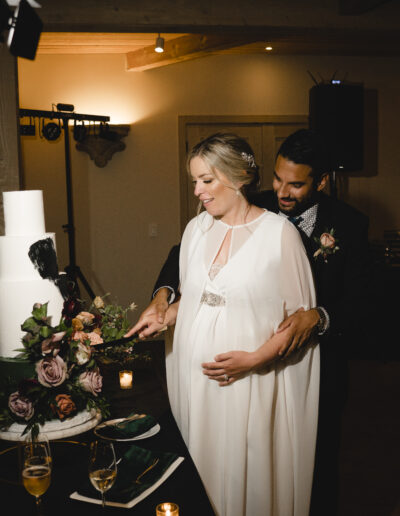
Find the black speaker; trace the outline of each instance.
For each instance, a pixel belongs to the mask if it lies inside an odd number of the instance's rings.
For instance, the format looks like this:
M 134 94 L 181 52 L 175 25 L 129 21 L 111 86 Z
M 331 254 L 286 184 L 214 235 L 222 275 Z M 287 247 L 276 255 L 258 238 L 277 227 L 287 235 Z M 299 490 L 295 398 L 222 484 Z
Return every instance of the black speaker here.
M 321 134 L 324 138 L 330 151 L 331 170 L 347 172 L 363 170 L 364 138 L 364 90 L 362 84 L 340 84 L 318 84 L 311 88 L 309 94 L 309 120 L 310 128 Z

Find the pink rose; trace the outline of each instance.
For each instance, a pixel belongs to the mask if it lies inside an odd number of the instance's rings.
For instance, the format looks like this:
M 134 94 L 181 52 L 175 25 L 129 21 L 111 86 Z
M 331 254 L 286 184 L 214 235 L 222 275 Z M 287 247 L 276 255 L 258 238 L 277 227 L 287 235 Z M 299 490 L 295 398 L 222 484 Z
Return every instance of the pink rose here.
M 23 396 L 17 391 L 12 393 L 9 397 L 8 405 L 11 411 L 17 416 L 26 420 L 29 420 L 33 416 L 34 412 L 33 406 L 31 401 L 27 398 Z
M 54 357 L 47 357 L 37 362 L 36 367 L 36 371 L 38 376 L 38 380 L 43 386 L 48 387 L 55 387 L 61 385 L 65 381 L 67 374 L 67 366 L 63 359 L 58 355 Z
M 72 340 L 84 343 L 86 339 L 87 340 L 90 340 L 89 336 L 88 338 L 88 333 L 87 333 L 83 331 L 75 331 L 72 335 Z
M 335 246 L 336 241 L 334 237 L 329 233 L 323 233 L 320 238 L 320 242 L 323 247 L 333 249 Z
M 82 311 L 75 317 L 78 319 L 85 325 L 90 325 L 92 322 L 94 318 L 94 315 L 88 312 Z
M 90 371 L 86 371 L 82 373 L 79 377 L 79 382 L 82 388 L 86 391 L 90 392 L 96 396 L 102 389 L 102 377 L 97 370 L 92 370 Z
M 60 349 L 60 345 L 59 343 L 62 339 L 64 336 L 66 332 L 64 330 L 63 332 L 59 332 L 54 334 L 50 337 L 42 341 L 41 349 L 43 354 L 47 354 L 51 353 L 55 356 L 57 355 Z
M 94 332 L 87 333 L 87 338 L 91 339 L 90 340 L 90 344 L 93 345 L 101 344 L 104 342 L 102 338 L 97 332 L 93 331 Z

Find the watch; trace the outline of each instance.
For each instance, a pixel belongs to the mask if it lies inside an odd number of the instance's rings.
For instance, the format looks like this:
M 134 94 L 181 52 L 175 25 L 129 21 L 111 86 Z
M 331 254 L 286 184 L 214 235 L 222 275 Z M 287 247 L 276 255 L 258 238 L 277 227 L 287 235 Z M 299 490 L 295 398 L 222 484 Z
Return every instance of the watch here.
M 317 333 L 320 334 L 324 333 L 326 327 L 327 319 L 326 315 L 324 311 L 324 310 L 319 307 L 315 307 L 315 309 L 318 313 L 320 318 L 316 326 Z

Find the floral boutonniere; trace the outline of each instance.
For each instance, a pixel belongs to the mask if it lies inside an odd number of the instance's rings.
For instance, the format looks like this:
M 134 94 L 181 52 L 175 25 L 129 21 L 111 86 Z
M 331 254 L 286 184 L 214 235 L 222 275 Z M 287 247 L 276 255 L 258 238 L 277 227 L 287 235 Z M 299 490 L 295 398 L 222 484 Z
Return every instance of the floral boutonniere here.
M 329 231 L 322 233 L 320 237 L 314 237 L 315 242 L 319 245 L 319 247 L 313 256 L 316 260 L 320 254 L 327 264 L 328 255 L 336 253 L 340 249 L 338 245 L 337 246 L 338 240 L 334 235 L 334 230 L 333 228 Z

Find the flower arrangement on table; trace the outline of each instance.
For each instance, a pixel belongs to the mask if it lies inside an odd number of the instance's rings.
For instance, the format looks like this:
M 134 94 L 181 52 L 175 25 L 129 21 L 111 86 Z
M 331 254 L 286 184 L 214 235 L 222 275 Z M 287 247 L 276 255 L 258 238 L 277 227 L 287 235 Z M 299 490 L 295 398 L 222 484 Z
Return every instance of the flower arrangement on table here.
M 0 393 L 0 427 L 5 430 L 13 423 L 26 424 L 23 434 L 30 432 L 34 435 L 38 435 L 40 425 L 55 418 L 62 421 L 84 410 L 96 409 L 105 417 L 109 416 L 108 402 L 102 394 L 102 378 L 98 364 L 98 357 L 103 356 L 118 360 L 134 356 L 133 347 L 135 339 L 107 348 L 106 343 L 122 338 L 131 326 L 126 314 L 137 307 L 133 302 L 128 308 L 106 303 L 102 297 L 96 296 L 88 312 L 84 311 L 82 302 L 72 297 L 65 301 L 60 322 L 57 326 L 51 326 L 51 319 L 47 315 L 47 304 L 36 303 L 33 307 L 32 314 L 20 327 L 26 333 L 22 340 L 23 348 L 19 350 L 19 357 L 35 365 L 35 373 L 32 378 L 25 378 L 17 384 L 10 379 L 5 379 L 5 384 Z M 101 344 L 101 350 L 95 348 Z

